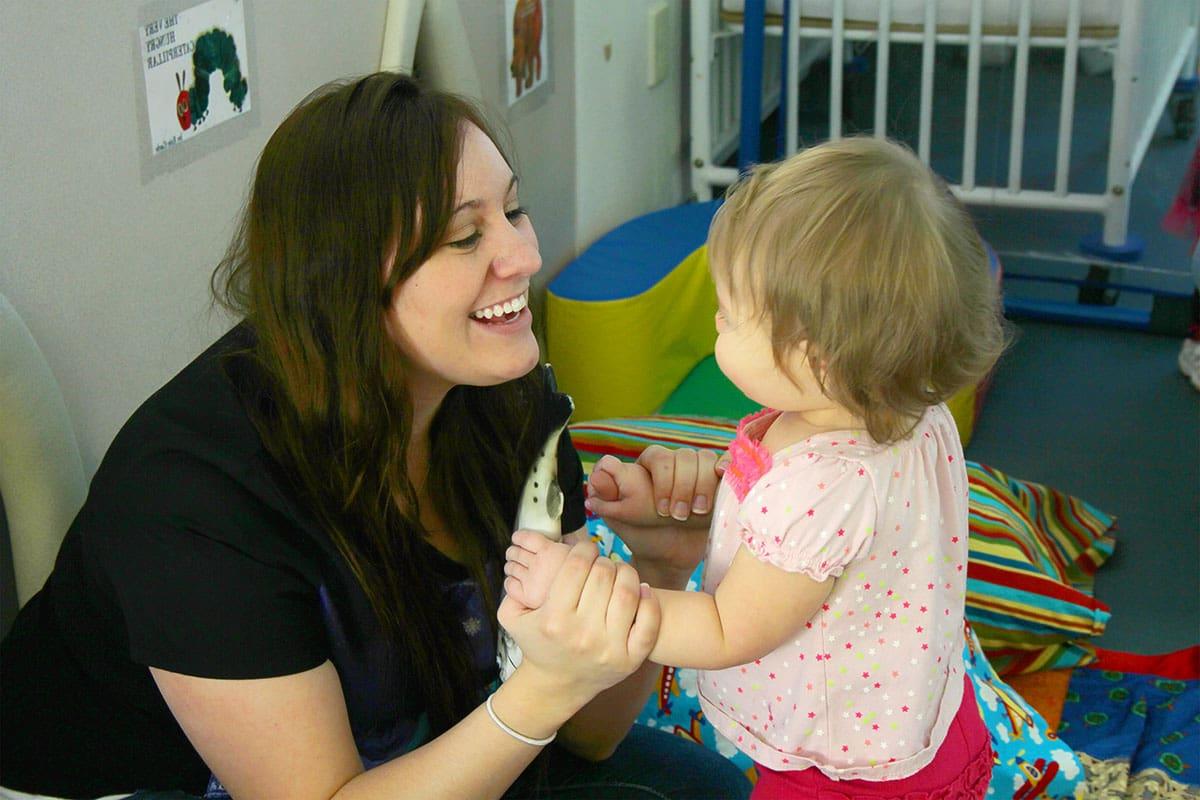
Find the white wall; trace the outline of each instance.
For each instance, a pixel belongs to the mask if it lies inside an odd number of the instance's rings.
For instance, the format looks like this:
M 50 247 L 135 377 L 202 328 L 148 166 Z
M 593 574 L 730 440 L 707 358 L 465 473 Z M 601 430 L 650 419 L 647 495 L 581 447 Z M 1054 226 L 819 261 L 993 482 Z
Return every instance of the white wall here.
M 667 0 L 668 39 L 671 44 L 666 80 L 652 88 L 647 88 L 648 10 L 658 4 L 652 0 L 577 0 L 575 9 L 576 111 L 576 243 L 580 250 L 609 230 L 634 216 L 681 202 L 685 194 L 686 159 L 684 107 L 685 41 L 683 33 L 684 5 L 682 0 Z
M 61 385 L 89 477 L 112 438 L 134 408 L 228 327 L 229 321 L 209 310 L 208 279 L 232 232 L 255 162 L 265 140 L 295 103 L 327 80 L 372 71 L 378 65 L 386 0 L 318 4 L 288 0 L 252 0 L 247 4 L 255 45 L 248 71 L 258 123 L 246 136 L 185 166 L 143 183 L 134 40 L 141 2 L 122 0 L 105 3 L 4 3 L 0 15 L 0 145 L 6 163 L 0 174 L 0 289 L 25 319 Z M 512 131 L 525 202 L 532 206 L 546 265 L 543 282 L 598 235 L 634 215 L 679 202 L 683 195 L 681 57 L 672 59 L 668 80 L 653 89 L 645 88 L 645 0 L 548 0 L 552 85 L 509 109 L 504 108 L 502 0 L 428 0 L 435 23 L 455 3 L 461 19 L 457 35 L 476 65 L 478 92 Z M 673 39 L 683 51 L 682 0 L 668 0 Z M 464 55 L 449 44 L 426 58 L 428 68 L 443 59 L 462 64 Z
M 140 166 L 141 140 L 134 76 L 138 3 L 4 3 L 0 23 L 0 147 L 5 163 L 0 183 L 0 288 L 27 323 L 61 385 L 89 477 L 119 427 L 140 402 L 210 343 L 229 323 L 209 313 L 208 277 L 227 244 L 256 158 L 268 136 L 292 106 L 314 88 L 332 78 L 371 71 L 378 64 L 385 9 L 385 0 L 358 0 L 336 6 L 275 0 L 254 0 L 248 6 L 257 43 L 250 78 L 259 125 L 237 142 L 143 185 Z

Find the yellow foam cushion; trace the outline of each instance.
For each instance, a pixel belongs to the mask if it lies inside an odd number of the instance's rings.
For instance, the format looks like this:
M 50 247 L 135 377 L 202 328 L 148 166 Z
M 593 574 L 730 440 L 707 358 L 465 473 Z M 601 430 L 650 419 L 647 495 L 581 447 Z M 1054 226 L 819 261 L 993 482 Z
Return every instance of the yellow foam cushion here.
M 712 353 L 716 337 L 713 318 L 716 310 L 716 294 L 709 274 L 706 248 L 700 247 L 646 292 L 626 298 L 606 301 L 577 301 L 547 293 L 548 360 L 554 367 L 560 389 L 572 395 L 576 404 L 575 421 L 618 416 L 636 416 L 654 413 L 700 360 Z

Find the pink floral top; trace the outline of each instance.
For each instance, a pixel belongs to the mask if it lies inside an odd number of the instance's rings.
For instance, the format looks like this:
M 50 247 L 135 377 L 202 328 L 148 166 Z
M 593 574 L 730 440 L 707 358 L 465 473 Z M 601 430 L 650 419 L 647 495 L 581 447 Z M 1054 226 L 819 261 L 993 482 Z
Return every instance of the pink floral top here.
M 802 572 L 817 580 L 836 577 L 828 600 L 793 639 L 750 665 L 698 673 L 701 708 L 717 730 L 758 763 L 775 770 L 796 770 L 814 766 L 833 779 L 893 780 L 909 776 L 930 763 L 960 705 L 963 692 L 963 624 L 967 553 L 967 479 L 960 440 L 950 412 L 942 405 L 928 409 L 910 438 L 890 446 L 877 445 L 865 432 L 844 431 L 817 435 L 771 454 L 761 445 L 761 437 L 780 412 L 766 410 L 743 420 L 730 451 L 732 459 L 718 493 L 703 582 L 705 592 L 714 592 L 740 546 L 781 569 Z

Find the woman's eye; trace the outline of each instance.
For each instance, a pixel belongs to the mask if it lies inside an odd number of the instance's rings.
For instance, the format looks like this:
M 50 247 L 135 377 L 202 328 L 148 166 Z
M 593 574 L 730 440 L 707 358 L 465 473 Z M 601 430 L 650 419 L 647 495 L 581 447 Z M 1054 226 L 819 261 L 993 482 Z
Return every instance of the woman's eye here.
M 474 248 L 482 238 L 483 234 L 478 229 L 470 235 L 460 239 L 448 242 L 448 246 L 462 250 L 469 250 Z M 521 218 L 528 216 L 528 210 L 522 206 L 506 211 L 505 215 L 511 224 L 517 224 Z
M 468 250 L 474 247 L 482 237 L 482 234 L 477 231 L 470 235 L 461 239 L 449 242 L 449 246 L 457 249 Z

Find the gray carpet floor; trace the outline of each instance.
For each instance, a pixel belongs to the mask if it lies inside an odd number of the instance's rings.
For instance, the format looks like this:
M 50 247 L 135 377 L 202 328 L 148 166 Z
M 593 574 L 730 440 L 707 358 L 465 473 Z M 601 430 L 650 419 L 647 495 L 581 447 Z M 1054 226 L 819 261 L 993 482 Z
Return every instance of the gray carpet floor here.
M 1177 369 L 1178 340 L 1167 337 L 1096 327 L 1087 328 L 1035 321 L 1017 322 L 1017 340 L 1001 362 L 966 455 L 1024 479 L 1044 483 L 1070 493 L 1117 517 L 1117 544 L 1114 556 L 1097 574 L 1096 596 L 1111 606 L 1112 618 L 1098 645 L 1112 649 L 1154 654 L 1200 643 L 1200 396 Z

